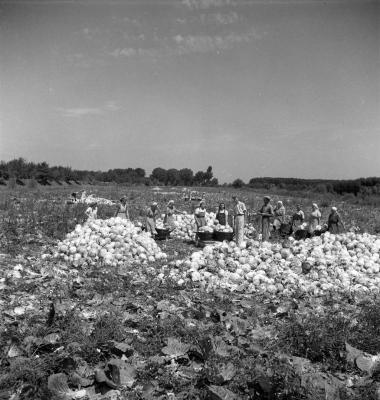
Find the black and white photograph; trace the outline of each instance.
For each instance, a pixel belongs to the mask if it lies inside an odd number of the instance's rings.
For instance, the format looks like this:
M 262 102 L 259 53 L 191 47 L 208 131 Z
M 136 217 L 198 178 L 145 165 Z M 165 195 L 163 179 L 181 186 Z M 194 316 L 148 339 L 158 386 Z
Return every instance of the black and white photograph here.
M 380 400 L 380 0 L 0 0 L 0 400 Z

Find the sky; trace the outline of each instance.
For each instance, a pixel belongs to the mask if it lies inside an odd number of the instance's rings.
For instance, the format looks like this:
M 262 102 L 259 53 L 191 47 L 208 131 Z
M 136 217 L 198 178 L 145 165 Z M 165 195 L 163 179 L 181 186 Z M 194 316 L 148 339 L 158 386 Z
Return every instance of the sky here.
M 68 166 L 78 169 L 105 170 L 113 168 L 142 167 L 149 174 L 154 167 L 205 170 L 210 164 L 219 182 L 230 182 L 236 178 L 267 177 L 332 178 L 345 179 L 380 175 L 380 2 L 361 0 L 250 0 L 4 0 L 0 0 L 0 161 L 21 157 L 31 161 Z

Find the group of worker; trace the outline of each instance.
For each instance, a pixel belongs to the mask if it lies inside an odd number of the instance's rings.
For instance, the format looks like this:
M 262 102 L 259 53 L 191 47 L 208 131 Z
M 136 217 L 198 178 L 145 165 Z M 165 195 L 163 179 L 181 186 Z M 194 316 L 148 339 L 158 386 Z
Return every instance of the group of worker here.
M 290 226 L 290 231 L 296 234 L 297 231 L 301 230 L 306 231 L 310 236 L 314 235 L 316 231 L 321 229 L 321 224 L 322 214 L 317 204 L 313 203 L 309 214 L 306 218 L 300 203 L 296 207 L 296 212 L 291 217 L 288 223 L 289 219 L 282 201 L 278 201 L 274 209 L 270 203 L 271 199 L 266 195 L 264 198 L 264 205 L 261 211 L 265 211 L 266 215 L 262 219 L 262 233 L 264 241 L 269 239 L 271 229 L 275 232 L 281 230 L 285 225 L 285 228 Z M 341 229 L 345 229 L 343 222 L 338 212 L 336 207 L 332 207 L 326 225 L 326 230 L 334 234 L 339 233 Z M 271 226 L 270 222 L 273 217 L 273 222 Z
M 248 214 L 246 206 L 236 195 L 233 197 L 232 224 L 235 234 L 235 240 L 239 245 L 244 239 L 244 228 L 250 217 L 255 216 L 261 216 L 261 225 L 262 241 L 268 241 L 272 233 L 280 232 L 285 227 L 291 228 L 288 231 L 295 233 L 300 230 L 305 230 L 305 224 L 308 235 L 313 235 L 317 229 L 320 229 L 322 214 L 317 204 L 313 203 L 309 214 L 306 218 L 304 212 L 300 204 L 297 205 L 295 213 L 291 217 L 286 215 L 286 211 L 282 201 L 278 201 L 273 208 L 270 196 L 264 196 L 262 205 L 259 211 Z M 156 227 L 156 220 L 160 214 L 157 202 L 152 202 L 145 212 L 145 228 L 153 237 L 157 234 Z M 332 207 L 325 229 L 332 233 L 339 233 L 341 226 L 344 230 L 344 225 L 338 212 L 336 207 Z M 164 216 L 164 224 L 170 229 L 175 229 L 175 214 L 185 214 L 176 208 L 174 200 L 170 200 L 167 204 Z M 206 203 L 203 198 L 194 212 L 195 226 L 197 232 L 202 227 L 207 225 L 206 216 Z M 216 212 L 216 219 L 220 225 L 229 226 L 229 213 L 226 208 L 225 203 L 221 202 Z M 130 219 L 127 204 L 127 199 L 124 195 L 119 201 L 114 216 L 122 218 Z M 91 203 L 85 212 L 86 215 L 89 219 L 97 217 L 97 207 L 96 203 Z

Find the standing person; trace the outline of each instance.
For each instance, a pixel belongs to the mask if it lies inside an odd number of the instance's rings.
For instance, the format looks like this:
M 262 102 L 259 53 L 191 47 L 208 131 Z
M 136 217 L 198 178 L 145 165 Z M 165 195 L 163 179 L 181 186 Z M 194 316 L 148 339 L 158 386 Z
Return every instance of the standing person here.
M 157 202 L 152 202 L 151 206 L 147 209 L 146 216 L 146 228 L 147 230 L 151 235 L 153 237 L 157 234 L 156 227 L 156 219 L 159 213 L 158 209 L 158 205 Z
M 304 221 L 305 217 L 304 212 L 303 212 L 300 204 L 299 203 L 296 207 L 296 212 L 293 214 L 292 219 L 292 226 L 293 232 L 295 232 L 300 229 L 300 225 L 302 225 Z
M 170 200 L 167 205 L 166 211 L 163 223 L 166 224 L 172 229 L 176 228 L 175 227 L 175 219 L 174 217 L 175 213 L 184 214 L 184 213 L 176 209 L 175 205 L 174 204 L 174 200 Z
M 331 210 L 331 212 L 328 218 L 328 230 L 330 233 L 337 234 L 339 233 L 339 226 L 340 226 L 344 229 L 345 229 L 344 225 L 338 212 L 336 207 L 332 207 Z
M 321 213 L 316 203 L 313 203 L 312 206 L 312 211 L 309 217 L 309 225 L 308 230 L 311 235 L 315 233 L 314 232 L 316 229 L 319 224 L 320 226 Z
M 195 209 L 194 214 L 197 231 L 199 231 L 199 228 L 207 225 L 206 220 L 206 214 L 205 201 L 201 200 L 203 201 L 200 201 L 199 206 Z
M 88 218 L 87 217 L 87 221 L 93 220 L 97 218 L 97 211 L 98 211 L 97 207 L 97 203 L 95 201 L 93 204 L 92 202 L 86 210 L 85 213 Z
M 244 238 L 244 234 L 245 216 L 247 212 L 247 210 L 245 204 L 239 200 L 237 196 L 233 196 L 232 198 L 234 203 L 234 218 L 233 222 L 235 230 L 235 240 L 238 245 L 239 245 L 243 242 Z
M 274 215 L 274 219 L 273 224 L 275 230 L 278 231 L 283 223 L 285 222 L 285 215 L 286 211 L 282 201 L 278 201 L 273 211 Z
M 76 202 L 78 202 L 77 192 L 73 192 L 71 195 L 71 201 L 75 203 Z
M 224 226 L 228 226 L 228 212 L 225 208 L 225 203 L 220 203 L 219 206 L 218 210 L 216 214 L 216 220 L 218 220 L 219 224 Z
M 82 192 L 80 201 L 85 202 L 87 195 L 86 196 L 86 192 L 84 189 Z
M 124 195 L 120 200 L 115 214 L 115 217 L 117 217 L 125 219 L 129 219 L 129 212 L 127 206 L 127 199 Z
M 260 210 L 259 215 L 261 215 L 262 219 L 262 241 L 268 241 L 270 236 L 270 218 L 274 215 L 272 206 L 270 203 L 271 199 L 268 195 L 263 198 L 264 203 L 261 209 Z

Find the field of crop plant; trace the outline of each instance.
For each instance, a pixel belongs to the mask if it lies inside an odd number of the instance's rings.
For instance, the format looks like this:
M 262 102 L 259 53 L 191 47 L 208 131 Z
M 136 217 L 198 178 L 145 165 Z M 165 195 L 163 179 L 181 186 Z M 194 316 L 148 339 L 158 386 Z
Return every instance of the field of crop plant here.
M 287 213 L 292 214 L 299 202 L 307 215 L 313 202 L 319 203 L 324 223 L 332 206 L 337 206 L 348 232 L 298 241 L 275 237 L 268 244 L 260 241 L 258 219 L 251 217 L 249 237 L 240 248 L 233 243 L 209 244 L 203 248 L 195 246 L 190 234 L 185 239 L 174 231 L 171 239 L 156 242 L 140 229 L 145 207 L 156 200 L 162 213 L 169 199 L 174 199 L 178 209 L 189 214 L 178 222 L 191 230 L 191 215 L 197 202 L 184 201 L 182 188 L 136 188 L 104 186 L 0 190 L 0 399 L 7 399 L 269 399 L 380 399 L 380 280 L 379 265 L 380 237 L 376 235 L 380 213 L 378 209 L 323 195 L 284 197 L 274 194 L 273 201 L 283 200 Z M 84 211 L 88 204 L 66 204 L 70 193 L 82 188 L 99 199 L 117 200 L 126 195 L 131 222 L 114 218 L 116 205 L 98 202 L 98 220 L 86 222 Z M 207 210 L 214 211 L 221 200 L 232 209 L 232 194 L 238 194 L 250 211 L 259 210 L 264 193 L 226 188 L 201 188 L 205 192 Z

